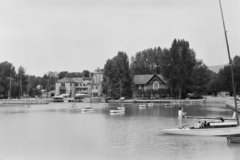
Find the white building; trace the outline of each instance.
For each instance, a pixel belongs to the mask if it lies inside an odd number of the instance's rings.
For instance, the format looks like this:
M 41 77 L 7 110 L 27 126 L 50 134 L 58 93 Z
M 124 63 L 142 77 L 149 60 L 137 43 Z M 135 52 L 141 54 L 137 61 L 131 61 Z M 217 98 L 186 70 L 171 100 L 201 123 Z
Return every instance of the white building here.
M 103 75 L 104 71 L 103 69 L 99 69 L 99 68 L 95 70 L 92 74 L 92 91 L 91 89 L 92 95 L 93 97 L 102 96 L 102 89 Z
M 86 94 L 90 95 L 91 93 L 91 83 L 92 79 L 88 77 L 78 78 L 70 78 L 66 77 L 62 79 L 57 81 L 55 85 L 55 96 L 58 96 L 62 94 L 69 94 L 70 98 L 71 97 L 76 94 Z

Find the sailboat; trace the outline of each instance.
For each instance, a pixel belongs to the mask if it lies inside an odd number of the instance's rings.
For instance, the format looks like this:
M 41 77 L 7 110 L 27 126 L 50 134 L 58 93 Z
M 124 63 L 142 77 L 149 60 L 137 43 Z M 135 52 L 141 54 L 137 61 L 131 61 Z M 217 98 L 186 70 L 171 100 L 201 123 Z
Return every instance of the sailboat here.
M 233 67 L 232 61 L 230 56 L 230 52 L 228 43 L 227 34 L 225 26 L 222 8 L 221 4 L 221 0 L 219 0 L 223 25 L 224 29 L 226 42 L 227 46 L 229 60 L 231 67 L 231 74 L 232 84 L 234 96 L 235 107 L 234 111 L 236 112 L 236 117 L 234 120 L 226 121 L 222 118 L 220 122 L 213 122 L 202 125 L 201 125 L 194 127 L 186 127 L 174 129 L 162 129 L 161 128 L 160 133 L 167 134 L 179 135 L 196 136 L 225 136 L 229 142 L 237 142 L 236 137 L 240 137 L 240 128 L 239 124 L 238 111 L 236 97 L 236 92 L 234 84 Z M 216 117 L 215 120 L 217 119 Z

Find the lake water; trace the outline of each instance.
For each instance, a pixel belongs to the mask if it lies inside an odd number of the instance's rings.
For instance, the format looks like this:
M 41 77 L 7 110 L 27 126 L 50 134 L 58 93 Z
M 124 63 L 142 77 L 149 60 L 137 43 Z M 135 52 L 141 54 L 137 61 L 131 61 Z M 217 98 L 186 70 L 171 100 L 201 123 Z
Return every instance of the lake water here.
M 78 103 L 76 107 L 70 107 L 70 103 L 52 103 L 47 105 L 33 105 L 29 108 L 24 108 L 24 106 L 0 106 L 0 160 L 97 160 L 153 160 L 157 159 L 170 160 L 209 160 L 221 160 L 219 159 L 238 160 L 240 157 L 240 144 L 228 144 L 225 137 L 200 137 L 172 136 L 159 134 L 159 128 L 174 128 L 178 127 L 177 114 L 178 107 L 166 107 L 157 103 L 152 107 L 147 107 L 144 109 L 139 109 L 138 104 L 108 104 L 110 105 L 100 104 Z M 223 105 L 197 104 L 191 105 L 184 105 L 184 112 L 187 112 L 189 116 L 228 117 L 232 117 L 232 111 Z M 108 110 L 113 109 L 121 105 L 126 106 L 126 112 L 122 114 L 110 114 Z M 81 113 L 81 108 L 93 106 L 95 111 L 87 113 Z M 192 123 L 192 120 L 188 120 L 185 124 Z

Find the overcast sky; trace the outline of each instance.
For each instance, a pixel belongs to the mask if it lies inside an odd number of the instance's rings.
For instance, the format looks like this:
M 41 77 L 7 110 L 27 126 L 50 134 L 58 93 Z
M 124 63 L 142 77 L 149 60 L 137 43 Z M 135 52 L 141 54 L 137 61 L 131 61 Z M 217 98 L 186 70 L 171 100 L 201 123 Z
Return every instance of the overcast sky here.
M 195 50 L 198 59 L 202 59 L 205 64 L 210 66 L 228 63 L 227 51 L 225 42 L 220 10 L 218 0 L 0 0 L 0 62 L 6 61 L 10 62 L 17 68 L 21 65 L 26 68 L 27 74 L 41 76 L 49 71 L 56 71 L 81 72 L 84 70 L 94 71 L 97 67 L 103 68 L 106 60 L 116 56 L 118 51 L 123 51 L 127 53 L 129 59 L 139 51 L 149 48 L 153 48 L 159 46 L 162 48 L 170 48 L 174 38 L 179 39 L 184 39 L 190 43 L 190 47 Z M 240 0 L 222 0 L 223 9 L 226 26 L 228 33 L 229 44 L 232 57 L 240 53 Z

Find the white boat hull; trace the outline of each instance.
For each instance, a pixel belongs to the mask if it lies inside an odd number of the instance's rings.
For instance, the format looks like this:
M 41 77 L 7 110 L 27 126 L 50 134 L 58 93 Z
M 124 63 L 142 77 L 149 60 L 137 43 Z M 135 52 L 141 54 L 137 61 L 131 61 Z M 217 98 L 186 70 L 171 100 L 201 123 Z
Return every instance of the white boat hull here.
M 91 108 L 82 108 L 81 111 L 84 112 L 93 111 L 95 109 Z
M 154 104 L 152 103 L 148 103 L 149 108 L 150 107 L 154 106 Z
M 178 135 L 195 136 L 235 136 L 240 135 L 240 128 L 238 125 L 237 127 L 233 127 L 215 128 L 208 128 L 192 129 L 188 128 L 178 129 L 162 129 L 160 132 L 164 134 Z
M 124 113 L 125 111 L 125 109 L 113 109 L 115 110 L 110 110 L 110 113 Z

